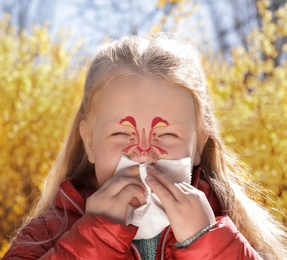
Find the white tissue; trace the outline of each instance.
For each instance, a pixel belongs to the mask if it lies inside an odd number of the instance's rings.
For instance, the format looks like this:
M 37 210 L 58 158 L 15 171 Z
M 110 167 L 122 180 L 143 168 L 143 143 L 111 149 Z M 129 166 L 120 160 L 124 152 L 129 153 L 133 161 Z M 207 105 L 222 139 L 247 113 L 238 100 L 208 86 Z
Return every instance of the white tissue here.
M 124 169 L 135 165 L 139 165 L 139 169 L 141 181 L 145 185 L 146 189 L 146 199 L 139 208 L 135 208 L 129 205 L 128 209 L 126 225 L 131 224 L 139 227 L 139 228 L 134 239 L 148 239 L 154 237 L 164 230 L 170 223 L 166 214 L 163 206 L 158 197 L 151 191 L 150 187 L 146 184 L 145 179 L 147 175 L 147 171 L 146 169 L 150 163 L 139 164 L 139 162 L 135 162 L 131 160 L 126 156 L 122 155 L 120 159 L 119 163 L 115 172 L 117 174 Z M 178 183 L 183 182 L 190 183 L 191 179 L 191 169 L 192 163 L 190 158 L 185 158 L 180 160 L 168 160 L 162 159 L 157 161 L 156 165 L 157 164 L 163 173 L 164 173 L 174 181 Z

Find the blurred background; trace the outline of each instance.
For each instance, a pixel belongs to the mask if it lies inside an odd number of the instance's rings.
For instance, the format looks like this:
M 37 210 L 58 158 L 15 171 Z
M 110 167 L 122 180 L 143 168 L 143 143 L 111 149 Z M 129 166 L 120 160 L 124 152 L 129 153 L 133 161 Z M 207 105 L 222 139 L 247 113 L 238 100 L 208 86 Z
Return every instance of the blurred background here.
M 287 27 L 287 5 L 285 0 L 167 0 L 59 0 L 55 1 L 43 0 L 1 0 L 0 5 L 0 222 L 0 258 L 9 247 L 9 236 L 18 227 L 41 191 L 41 184 L 56 157 L 80 100 L 85 76 L 94 51 L 98 45 L 108 40 L 132 34 L 146 34 L 151 35 L 158 32 L 164 32 L 179 40 L 192 42 L 200 51 L 216 115 L 221 124 L 220 129 L 225 144 L 236 152 L 249 169 L 252 179 L 264 189 L 263 193 L 255 195 L 255 199 L 267 206 L 280 222 L 286 225 L 287 205 Z

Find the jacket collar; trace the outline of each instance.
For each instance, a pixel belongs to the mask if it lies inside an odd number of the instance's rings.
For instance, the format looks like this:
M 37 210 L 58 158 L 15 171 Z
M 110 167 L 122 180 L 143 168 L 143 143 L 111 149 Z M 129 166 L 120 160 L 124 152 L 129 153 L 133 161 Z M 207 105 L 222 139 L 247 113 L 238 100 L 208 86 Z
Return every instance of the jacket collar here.
M 222 215 L 220 203 L 214 191 L 208 183 L 200 178 L 201 172 L 201 168 L 199 167 L 194 171 L 192 176 L 192 180 L 191 184 L 196 188 L 204 192 L 212 208 L 215 215 L 216 216 L 220 216 Z
M 59 185 L 59 190 L 55 197 L 53 201 L 53 206 L 57 208 L 63 209 L 83 215 L 85 214 L 86 199 L 95 192 L 87 189 L 83 189 L 77 190 L 72 183 L 71 180 L 68 179 L 64 181 Z

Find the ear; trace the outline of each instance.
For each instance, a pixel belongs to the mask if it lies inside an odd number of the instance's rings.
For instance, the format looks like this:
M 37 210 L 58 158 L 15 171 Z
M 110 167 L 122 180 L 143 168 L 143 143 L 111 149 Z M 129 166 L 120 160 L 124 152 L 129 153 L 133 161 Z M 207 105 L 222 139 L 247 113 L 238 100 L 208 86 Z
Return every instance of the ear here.
M 84 143 L 85 149 L 88 156 L 88 159 L 90 163 L 95 163 L 94 156 L 93 144 L 92 135 L 88 128 L 88 124 L 86 120 L 81 120 L 79 128 L 81 137 Z
M 201 130 L 197 135 L 197 145 L 195 154 L 194 163 L 193 162 L 194 166 L 195 166 L 199 165 L 201 161 L 201 156 L 203 152 L 204 148 L 209 137 L 208 133 L 205 131 Z

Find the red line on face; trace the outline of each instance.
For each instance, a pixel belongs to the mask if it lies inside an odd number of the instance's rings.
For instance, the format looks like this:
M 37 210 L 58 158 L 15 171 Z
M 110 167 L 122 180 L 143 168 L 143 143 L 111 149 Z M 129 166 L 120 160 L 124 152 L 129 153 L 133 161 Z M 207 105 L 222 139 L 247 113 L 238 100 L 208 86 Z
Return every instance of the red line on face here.
M 157 146 L 153 146 L 153 148 L 149 151 L 148 155 L 151 157 L 157 156 L 158 159 L 163 159 L 167 156 L 167 152 L 159 147 Z
M 122 153 L 128 156 L 129 158 L 133 153 L 137 156 L 143 155 L 147 155 L 151 157 L 157 156 L 159 158 L 157 159 L 162 159 L 166 157 L 167 156 L 167 152 L 161 148 L 157 146 L 153 145 L 151 145 L 152 137 L 154 142 L 158 143 L 159 142 L 156 138 L 157 134 L 156 133 L 152 133 L 154 128 L 169 126 L 169 123 L 165 120 L 160 117 L 156 117 L 152 120 L 151 127 L 149 134 L 148 141 L 146 137 L 146 131 L 144 127 L 142 130 L 142 141 L 140 146 L 139 138 L 138 129 L 136 129 L 136 122 L 134 118 L 130 116 L 128 116 L 123 119 L 120 120 L 119 124 L 131 127 L 135 129 L 135 130 L 136 131 L 131 133 L 134 138 L 132 138 L 128 141 L 135 141 L 135 138 L 137 138 L 136 143 L 127 147 L 122 150 Z
M 132 145 L 131 145 L 127 147 L 122 150 L 122 153 L 127 154 L 129 154 L 129 156 L 132 151 L 133 153 L 135 149 L 134 148 L 138 145 L 136 144 Z
M 164 126 L 169 126 L 169 123 L 165 120 L 160 117 L 155 117 L 152 122 L 151 127 L 153 129 L 157 127 Z
M 119 124 L 124 125 L 130 126 L 134 128 L 136 128 L 136 122 L 134 118 L 130 116 L 128 116 L 125 118 L 120 120 Z
M 158 149 L 161 155 L 162 156 L 166 156 L 167 154 L 167 152 L 163 149 L 157 146 L 153 146 Z

